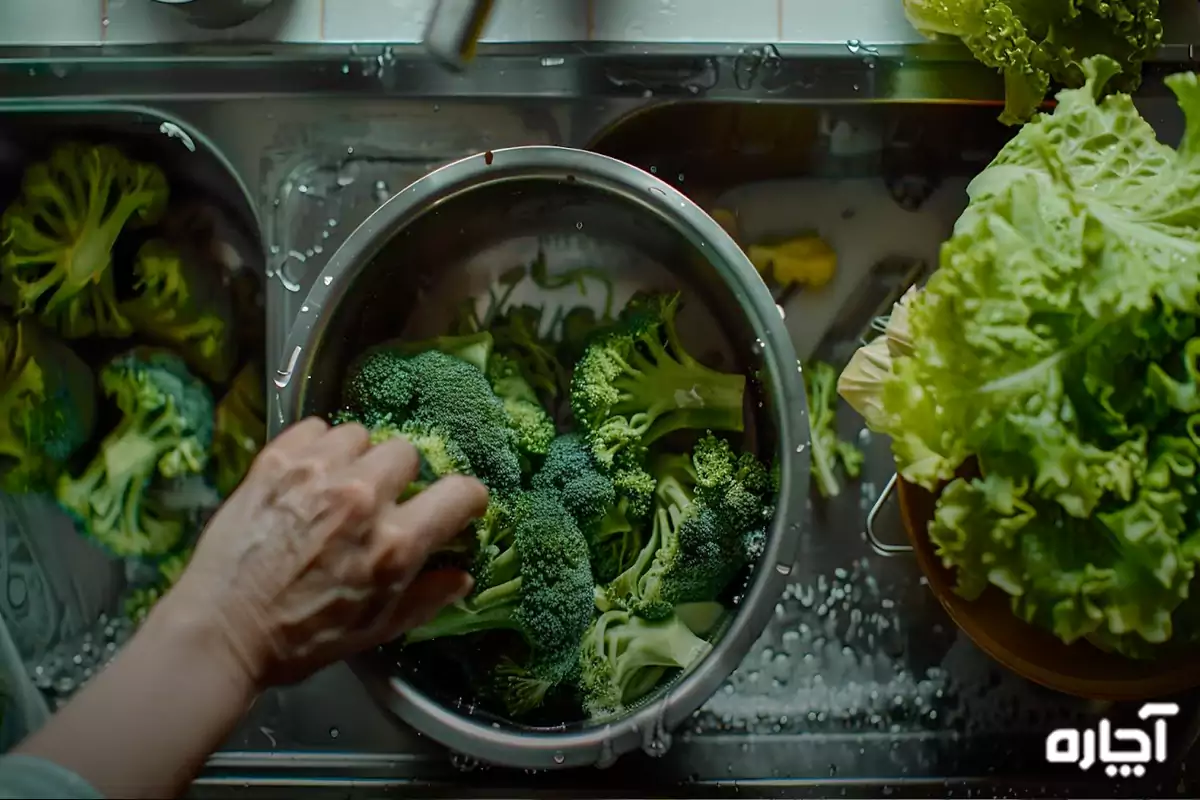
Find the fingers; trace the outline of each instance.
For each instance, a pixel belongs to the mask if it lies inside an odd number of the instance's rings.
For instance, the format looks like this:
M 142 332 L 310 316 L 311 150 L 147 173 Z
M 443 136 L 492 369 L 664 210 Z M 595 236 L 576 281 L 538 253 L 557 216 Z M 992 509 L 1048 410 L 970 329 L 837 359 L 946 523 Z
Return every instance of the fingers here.
M 428 571 L 415 578 L 403 593 L 392 617 L 386 621 L 382 641 L 391 640 L 410 630 L 428 622 L 445 607 L 466 597 L 474 587 L 474 581 L 468 573 L 460 570 L 447 568 Z
M 370 440 L 368 431 L 363 425 L 356 423 L 347 423 L 334 426 L 313 443 L 313 448 L 317 451 L 317 455 L 331 468 L 341 467 L 352 464 L 370 448 Z
M 365 482 L 378 487 L 380 502 L 391 505 L 401 492 L 407 486 L 418 476 L 420 468 L 420 456 L 415 447 L 405 438 L 393 438 L 369 448 L 363 456 L 349 468 L 348 473 L 351 479 Z
M 267 445 L 268 448 L 293 454 L 297 453 L 305 449 L 329 430 L 329 425 L 322 419 L 318 417 L 309 417 L 292 425 L 284 430 Z
M 411 568 L 416 561 L 423 562 L 426 556 L 448 542 L 487 510 L 488 494 L 486 487 L 476 479 L 460 475 L 451 475 L 442 478 L 413 498 L 400 505 L 383 511 L 378 527 L 385 547 L 407 563 L 395 565 L 402 569 Z

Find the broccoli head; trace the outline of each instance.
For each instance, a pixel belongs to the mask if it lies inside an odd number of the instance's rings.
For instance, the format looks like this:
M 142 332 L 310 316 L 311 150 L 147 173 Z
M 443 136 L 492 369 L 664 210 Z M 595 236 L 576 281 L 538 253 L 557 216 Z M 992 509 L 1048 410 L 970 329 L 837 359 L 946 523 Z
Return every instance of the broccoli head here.
M 0 237 L 5 251 L 0 267 L 5 293 L 20 314 L 34 313 L 69 339 L 93 335 L 128 336 L 133 329 L 117 303 L 112 269 L 112 250 L 125 225 L 155 223 L 161 216 L 168 202 L 168 184 L 159 168 L 128 159 L 114 147 L 68 143 L 55 148 L 47 160 L 33 165 L 25 172 L 21 194 L 0 219 Z
M 414 446 L 420 457 L 420 470 L 417 477 L 403 492 L 400 499 L 405 499 L 414 495 L 426 488 L 440 477 L 451 474 L 473 475 L 468 458 L 461 448 L 440 429 L 414 420 L 397 425 L 385 418 L 369 426 L 370 444 L 377 444 L 395 438 L 405 438 Z M 343 414 L 335 418 L 335 424 L 355 420 Z
M 496 395 L 502 402 L 511 426 L 516 433 L 518 447 L 525 456 L 545 456 L 556 432 L 554 422 L 542 406 L 536 393 L 523 375 L 517 362 L 504 355 L 497 353 L 492 356 L 487 366 L 487 376 Z
M 543 490 L 521 494 L 495 523 L 497 528 L 508 529 L 504 535 L 493 534 L 487 546 L 499 553 L 491 560 L 489 578 L 472 596 L 443 610 L 430 622 L 407 633 L 406 642 L 411 643 L 494 630 L 510 630 L 519 633 L 529 647 L 529 659 L 523 663 L 508 662 L 496 673 L 497 691 L 511 715 L 524 714 L 541 704 L 547 692 L 571 677 L 578 670 L 580 642 L 592 619 L 594 591 L 586 540 L 555 492 Z
M 228 497 L 241 482 L 266 439 L 264 380 L 261 368 L 254 362 L 247 364 L 238 372 L 224 397 L 216 404 L 212 456 L 215 469 L 215 486 L 222 497 Z
M 632 565 L 607 586 L 597 589 L 597 604 L 603 610 L 623 607 L 651 620 L 667 617 L 676 605 L 716 600 L 740 570 L 762 551 L 766 525 L 773 513 L 773 487 L 769 470 L 747 453 L 735 455 L 727 443 L 709 434 L 698 443 L 690 463 L 684 456 L 664 456 L 657 461 L 654 469 L 658 477 L 651 535 Z
M 380 346 L 369 351 L 352 366 L 344 388 L 345 411 L 371 428 L 383 423 L 402 427 L 410 422 L 423 430 L 434 430 L 457 446 L 470 464 L 471 472 L 494 492 L 503 495 L 514 493 L 520 489 L 521 473 L 516 434 L 511 427 L 503 403 L 497 398 L 483 373 L 466 361 L 433 349 L 410 356 L 392 347 Z
M 96 404 L 93 372 L 75 353 L 31 320 L 12 320 L 0 316 L 0 488 L 13 494 L 52 488 L 64 464 L 91 436 L 95 424 Z
M 191 375 L 182 359 L 168 352 L 149 348 L 136 348 L 114 359 L 100 372 L 99 381 L 104 394 L 114 402 L 121 415 L 117 424 L 100 442 L 98 452 L 78 477 L 66 473 L 59 478 L 56 493 L 59 504 L 76 518 L 93 538 L 117 556 L 154 556 L 169 552 L 178 544 L 184 531 L 184 518 L 167 510 L 153 493 L 155 480 L 201 473 L 206 466 L 213 437 L 214 403 L 206 385 Z
M 235 367 L 236 342 L 232 298 L 224 282 L 221 265 L 202 263 L 162 240 L 146 241 L 139 251 L 134 266 L 136 296 L 120 305 L 120 310 L 138 332 L 163 345 L 171 347 L 181 354 L 194 370 L 216 383 L 226 383 Z
M 619 496 L 613 480 L 599 469 L 583 437 L 574 432 L 557 437 L 551 444 L 544 463 L 532 480 L 532 488 L 552 490 L 558 493 L 563 503 L 581 529 L 588 543 L 591 562 L 598 580 L 609 581 L 628 567 L 644 545 L 640 531 L 629 518 L 627 499 Z
M 698 636 L 675 614 L 658 621 L 645 620 L 622 610 L 610 610 L 600 615 L 586 632 L 581 648 L 581 666 L 580 689 L 585 712 L 594 720 L 617 714 L 634 705 L 654 689 L 669 669 L 686 669 L 707 655 L 713 646 Z
M 674 324 L 680 295 L 637 295 L 623 311 L 617 323 L 592 339 L 574 370 L 571 386 L 571 400 L 575 421 L 587 434 L 597 460 L 606 468 L 631 468 L 641 460 L 641 451 L 669 432 L 682 429 L 742 430 L 745 377 L 712 370 L 694 359 L 681 344 Z

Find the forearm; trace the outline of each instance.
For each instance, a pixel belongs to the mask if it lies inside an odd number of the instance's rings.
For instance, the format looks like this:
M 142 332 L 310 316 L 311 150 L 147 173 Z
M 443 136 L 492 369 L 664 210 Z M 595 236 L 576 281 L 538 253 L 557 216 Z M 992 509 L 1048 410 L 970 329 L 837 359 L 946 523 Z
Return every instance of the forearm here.
M 210 752 L 219 747 L 248 708 L 255 692 L 252 681 L 222 640 L 221 631 L 190 607 L 187 598 L 173 591 L 155 608 L 141 629 L 116 659 L 40 730 L 19 746 L 16 751 L 48 759 L 74 771 L 108 797 L 177 797 L 197 773 Z

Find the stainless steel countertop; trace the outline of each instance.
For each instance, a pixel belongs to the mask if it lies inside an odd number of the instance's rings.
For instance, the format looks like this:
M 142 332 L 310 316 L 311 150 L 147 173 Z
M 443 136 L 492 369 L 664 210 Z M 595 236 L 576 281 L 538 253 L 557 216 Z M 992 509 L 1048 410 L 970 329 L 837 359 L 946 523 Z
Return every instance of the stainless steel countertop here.
M 346 668 L 338 665 L 297 686 L 273 691 L 260 698 L 244 724 L 210 763 L 194 791 L 199 796 L 294 793 L 468 796 L 590 795 L 942 796 L 1170 793 L 1197 794 L 1177 761 L 1151 773 L 1146 783 L 1096 783 L 1096 777 L 1044 764 L 1042 742 L 1052 726 L 1130 713 L 1131 709 L 1078 702 L 1042 691 L 1004 673 L 962 638 L 923 585 L 912 561 L 877 555 L 863 533 L 867 509 L 891 473 L 887 442 L 863 440 L 871 460 L 860 487 L 815 508 L 803 560 L 765 635 L 735 676 L 681 732 L 662 759 L 631 755 L 609 770 L 533 775 L 484 768 L 452 756 L 382 714 Z M 822 115 L 822 123 L 870 129 L 876 120 L 954 105 L 964 120 L 989 122 L 996 109 L 974 106 L 998 100 L 998 81 L 955 49 L 932 44 L 888 49 L 853 46 L 591 45 L 489 47 L 469 72 L 456 76 L 425 60 L 417 48 L 269 47 L 0 50 L 4 92 L 0 112 L 102 103 L 113 110 L 172 120 L 189 136 L 202 138 L 225 158 L 257 211 L 266 256 L 268 360 L 274 367 L 284 335 L 321 266 L 349 232 L 388 196 L 438 164 L 478 151 L 533 142 L 586 147 L 650 109 L 692 102 L 804 106 Z M 1166 46 L 1146 83 L 1147 117 L 1177 124 L 1154 75 L 1194 63 L 1190 45 Z M 1172 731 L 1176 759 L 1195 736 L 1197 703 L 1184 697 L 1184 714 Z M 870 159 L 823 166 L 826 178 L 871 176 Z M 900 541 L 894 508 L 880 518 L 881 537 Z M 843 434 L 856 436 L 862 423 L 843 413 Z

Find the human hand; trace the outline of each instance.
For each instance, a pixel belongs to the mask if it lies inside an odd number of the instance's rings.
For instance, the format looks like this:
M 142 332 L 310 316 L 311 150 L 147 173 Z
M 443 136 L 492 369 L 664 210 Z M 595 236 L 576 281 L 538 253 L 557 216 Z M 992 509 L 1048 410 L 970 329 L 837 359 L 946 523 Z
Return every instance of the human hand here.
M 467 595 L 473 586 L 469 574 L 452 568 L 420 572 L 428 556 L 485 511 L 488 500 L 487 489 L 473 477 L 447 476 L 399 506 L 394 500 L 419 472 L 419 454 L 404 438 L 370 446 L 367 430 L 355 423 L 331 427 L 318 418 L 308 418 L 285 431 L 262 450 L 240 486 L 214 516 L 199 541 L 187 571 L 163 603 L 188 603 L 192 611 L 209 608 L 234 657 L 257 687 L 300 680 L 327 664 L 390 640 L 432 618 L 443 607 Z

